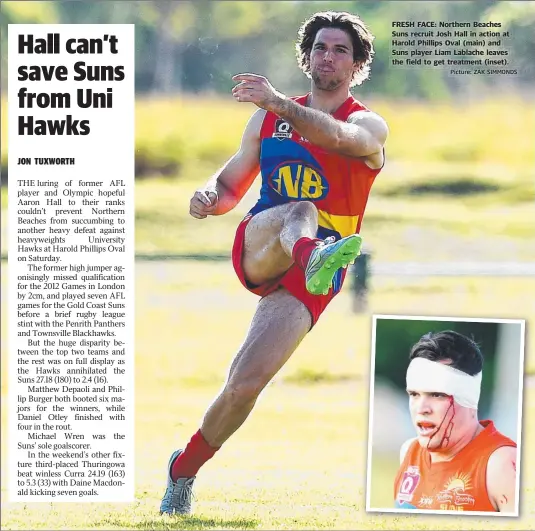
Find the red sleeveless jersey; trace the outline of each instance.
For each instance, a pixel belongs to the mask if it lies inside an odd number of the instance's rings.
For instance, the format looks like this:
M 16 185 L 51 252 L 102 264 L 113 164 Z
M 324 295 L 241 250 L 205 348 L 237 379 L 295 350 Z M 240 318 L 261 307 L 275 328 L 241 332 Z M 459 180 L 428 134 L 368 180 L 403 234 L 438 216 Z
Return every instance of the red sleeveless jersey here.
M 487 463 L 492 453 L 502 446 L 516 446 L 515 442 L 497 431 L 492 421 L 480 421 L 484 429 L 450 461 L 431 463 L 428 450 L 422 448 L 417 440 L 411 444 L 396 477 L 394 486 L 395 504 L 397 508 L 404 509 L 462 511 L 496 512 L 488 494 L 486 484 Z
M 250 212 L 254 214 L 277 205 L 302 200 L 311 201 L 316 205 L 319 215 L 318 238 L 333 236 L 337 239 L 359 232 L 371 188 L 375 178 L 381 170 L 369 168 L 363 160 L 329 152 L 311 143 L 302 137 L 286 122 L 273 113 L 267 112 L 260 131 L 261 142 L 260 166 L 262 177 L 260 199 Z M 344 122 L 353 112 L 370 110 L 351 96 L 331 116 Z M 305 105 L 308 95 L 292 98 L 301 105 Z

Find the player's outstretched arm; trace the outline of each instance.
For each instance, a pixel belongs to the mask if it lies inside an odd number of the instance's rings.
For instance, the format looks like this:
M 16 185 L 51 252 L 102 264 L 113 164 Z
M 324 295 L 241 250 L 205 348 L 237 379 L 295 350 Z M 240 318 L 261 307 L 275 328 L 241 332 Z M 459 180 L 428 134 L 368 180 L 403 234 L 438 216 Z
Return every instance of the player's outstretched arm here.
M 203 219 L 210 215 L 221 215 L 230 211 L 238 204 L 252 184 L 259 172 L 260 144 L 260 130 L 265 114 L 264 110 L 259 109 L 250 119 L 243 134 L 239 150 L 212 176 L 204 188 L 196 191 L 190 202 L 190 213 L 194 218 Z
M 516 469 L 517 455 L 517 449 L 514 447 L 500 447 L 490 457 L 487 465 L 486 480 L 489 497 L 498 512 L 511 513 L 515 512 L 516 498 L 516 487 L 517 473 Z
M 388 136 L 388 128 L 386 122 L 378 115 L 370 111 L 361 111 L 354 113 L 349 117 L 347 123 L 337 120 L 327 113 L 301 105 L 273 88 L 265 77 L 254 74 L 239 74 L 232 79 L 241 82 L 233 88 L 234 98 L 241 102 L 251 102 L 266 110 L 273 112 L 289 123 L 299 134 L 311 142 L 327 150 L 347 156 L 365 158 L 381 152 Z
M 370 111 L 359 111 L 349 116 L 347 122 L 343 122 L 322 111 L 303 106 L 290 99 L 283 99 L 274 112 L 290 124 L 299 134 L 313 143 L 325 149 L 345 156 L 362 158 L 369 157 L 377 153 L 381 152 L 386 141 L 388 131 L 386 123 L 379 115 Z

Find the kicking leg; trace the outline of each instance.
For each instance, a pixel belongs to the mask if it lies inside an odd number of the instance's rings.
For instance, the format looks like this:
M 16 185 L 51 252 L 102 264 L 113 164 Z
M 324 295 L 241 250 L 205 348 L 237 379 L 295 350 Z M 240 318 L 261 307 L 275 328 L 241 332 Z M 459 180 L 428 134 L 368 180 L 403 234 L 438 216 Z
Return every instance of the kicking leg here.
M 259 285 L 277 278 L 284 274 L 294 262 L 304 270 L 307 291 L 315 295 L 327 294 L 332 285 L 336 271 L 354 261 L 359 254 L 362 241 L 359 235 L 354 234 L 328 244 L 316 238 L 318 226 L 318 214 L 315 205 L 308 201 L 301 201 L 272 208 L 255 215 L 248 224 L 245 233 L 245 241 L 242 265 L 246 279 L 253 285 Z
M 295 260 L 294 249 L 296 242 L 303 239 L 312 242 L 316 241 L 316 235 L 318 228 L 318 215 L 317 210 L 313 203 L 305 201 L 276 206 L 255 215 L 248 224 L 245 233 L 244 252 L 242 264 L 247 281 L 255 285 L 259 285 L 279 277 L 287 271 Z M 313 242 L 311 248 L 316 247 Z

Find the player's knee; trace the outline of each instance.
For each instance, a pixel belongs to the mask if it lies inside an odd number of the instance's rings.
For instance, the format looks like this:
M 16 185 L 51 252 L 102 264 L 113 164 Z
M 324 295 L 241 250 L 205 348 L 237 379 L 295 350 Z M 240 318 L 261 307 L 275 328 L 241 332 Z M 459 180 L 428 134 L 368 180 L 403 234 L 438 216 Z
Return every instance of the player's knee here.
M 265 385 L 262 380 L 258 378 L 248 379 L 241 380 L 237 379 L 228 383 L 225 388 L 225 395 L 232 406 L 238 408 L 254 402 L 258 397 Z
M 290 216 L 294 217 L 303 218 L 308 218 L 317 219 L 318 215 L 317 209 L 314 203 L 310 201 L 300 201 L 298 202 L 292 203 L 292 206 L 290 210 Z

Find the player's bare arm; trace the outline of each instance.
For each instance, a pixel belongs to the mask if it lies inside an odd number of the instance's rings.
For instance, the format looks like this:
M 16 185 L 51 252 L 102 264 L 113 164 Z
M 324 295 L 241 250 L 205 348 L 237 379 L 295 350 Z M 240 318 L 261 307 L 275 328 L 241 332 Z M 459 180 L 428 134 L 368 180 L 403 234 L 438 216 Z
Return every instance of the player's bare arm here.
M 252 74 L 241 74 L 233 77 L 234 81 L 241 82 L 233 88 L 233 95 L 238 102 L 251 102 L 264 109 L 275 113 L 286 121 L 302 136 L 311 142 L 329 151 L 352 157 L 367 158 L 381 152 L 388 134 L 388 128 L 385 121 L 378 115 L 369 111 L 360 111 L 351 115 L 347 122 L 343 122 L 322 111 L 300 105 L 275 89 L 265 77 Z
M 517 473 L 516 469 L 517 455 L 517 449 L 514 447 L 507 446 L 497 449 L 490 457 L 487 466 L 486 480 L 489 497 L 498 512 L 515 512 L 516 496 L 516 487 Z
M 190 214 L 197 219 L 203 219 L 210 215 L 221 215 L 230 211 L 238 204 L 252 184 L 259 172 L 260 138 L 260 129 L 265 114 L 265 110 L 259 109 L 250 119 L 245 129 L 239 150 L 227 161 L 223 167 L 214 174 L 203 189 L 196 191 L 190 202 Z

